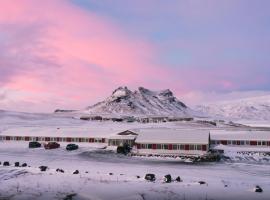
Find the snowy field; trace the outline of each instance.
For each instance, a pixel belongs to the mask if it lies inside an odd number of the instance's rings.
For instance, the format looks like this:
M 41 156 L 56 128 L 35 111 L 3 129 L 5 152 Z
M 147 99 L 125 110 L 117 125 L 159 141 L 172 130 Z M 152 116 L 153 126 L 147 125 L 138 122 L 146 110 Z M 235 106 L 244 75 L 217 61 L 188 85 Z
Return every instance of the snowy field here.
M 265 157 L 257 155 L 239 155 L 235 152 L 227 152 L 231 159 L 222 161 L 218 163 L 191 164 L 161 160 L 156 160 L 145 158 L 140 158 L 128 157 L 100 149 L 101 146 L 82 146 L 79 150 L 72 152 L 67 152 L 64 148 L 64 144 L 60 149 L 50 150 L 46 150 L 42 148 L 36 149 L 28 149 L 26 142 L 2 142 L 0 149 L 0 161 L 9 161 L 12 166 L 0 166 L 0 199 L 63 199 L 70 194 L 74 194 L 73 199 L 187 199 L 269 199 L 270 193 L 270 157 Z M 170 173 L 174 179 L 179 175 L 184 182 L 163 183 L 163 176 Z M 143 178 L 146 173 L 156 173 L 157 179 L 154 183 L 145 181 Z M 263 193 L 256 193 L 252 190 L 257 184 L 264 189 Z M 26 162 L 29 167 L 14 167 L 14 163 L 18 161 L 21 164 Z M 42 165 L 48 166 L 49 170 L 41 173 L 38 167 Z M 63 169 L 66 173 L 60 173 L 56 172 L 57 167 Z M 204 181 L 207 183 L 201 186 L 197 181 Z M 74 175 L 74 170 L 79 170 L 80 174 Z
M 71 152 L 65 151 L 65 144 L 61 144 L 61 149 L 47 150 L 43 148 L 29 149 L 26 142 L 6 142 L 0 142 L 0 200 L 13 199 L 86 199 L 97 200 L 101 199 L 144 200 L 182 199 L 199 200 L 211 199 L 215 200 L 228 199 L 262 199 L 269 200 L 270 194 L 270 156 L 261 154 L 245 154 L 239 153 L 239 149 L 225 148 L 225 157 L 221 162 L 203 163 L 183 163 L 165 159 L 161 160 L 145 158 L 124 156 L 102 149 L 103 145 L 81 144 L 78 150 Z M 146 127 L 172 127 L 177 128 L 196 127 L 200 128 L 197 124 L 185 123 L 143 124 L 98 123 L 88 122 L 67 118 L 44 116 L 40 118 L 33 116 L 10 116 L 0 118 L 1 130 L 17 127 L 78 127 L 84 127 L 95 128 L 108 126 L 110 130 Z M 171 174 L 173 179 L 180 175 L 182 182 L 163 183 L 163 176 L 167 174 Z M 155 182 L 148 182 L 144 180 L 145 173 L 154 173 L 157 178 Z M 263 193 L 256 193 L 252 190 L 257 184 L 263 189 Z M 28 167 L 15 167 L 14 162 L 27 163 Z M 47 171 L 41 172 L 38 167 L 42 165 L 50 167 Z M 9 161 L 12 166 L 3 166 L 3 161 Z M 56 172 L 57 167 L 63 169 L 64 173 Z M 207 184 L 200 185 L 198 181 L 203 181 Z M 74 170 L 79 170 L 79 174 L 73 174 Z

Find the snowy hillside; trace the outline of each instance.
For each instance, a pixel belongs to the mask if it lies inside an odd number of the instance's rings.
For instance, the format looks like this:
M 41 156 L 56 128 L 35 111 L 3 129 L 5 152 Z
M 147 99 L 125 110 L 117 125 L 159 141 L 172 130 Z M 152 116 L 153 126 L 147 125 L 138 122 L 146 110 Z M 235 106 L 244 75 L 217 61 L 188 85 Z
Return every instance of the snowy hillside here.
M 230 101 L 225 101 L 204 105 L 197 106 L 196 109 L 197 110 L 208 115 L 213 117 L 217 117 L 235 119 L 257 120 L 270 120 L 270 94 L 265 96 L 253 97 Z
M 178 100 L 169 89 L 156 92 L 157 91 L 152 91 L 142 87 L 140 87 L 135 92 L 131 91 L 126 87 L 120 87 L 114 91 L 110 97 L 105 100 L 87 108 L 87 112 L 91 114 L 108 114 L 131 115 L 147 115 L 170 116 L 177 116 L 186 117 L 192 115 L 192 110 L 188 108 L 185 104 Z

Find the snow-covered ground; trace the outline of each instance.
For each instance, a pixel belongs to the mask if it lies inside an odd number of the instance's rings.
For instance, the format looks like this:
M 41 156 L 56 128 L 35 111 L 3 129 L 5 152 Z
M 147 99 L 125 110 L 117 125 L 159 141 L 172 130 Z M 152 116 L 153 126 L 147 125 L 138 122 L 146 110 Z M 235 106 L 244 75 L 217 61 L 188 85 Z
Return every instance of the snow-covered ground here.
M 0 166 L 0 199 L 63 199 L 70 194 L 76 194 L 73 199 L 269 199 L 270 193 L 270 157 L 263 161 L 250 159 L 246 162 L 234 156 L 230 160 L 213 163 L 191 164 L 142 158 L 127 157 L 122 155 L 118 155 L 108 151 L 100 149 L 96 146 L 83 145 L 79 150 L 71 152 L 65 151 L 64 146 L 59 149 L 51 150 L 46 150 L 42 148 L 36 149 L 28 149 L 26 142 L 0 142 L 0 162 L 9 161 L 12 166 Z M 170 173 L 174 179 L 179 175 L 184 182 L 163 183 L 163 176 Z M 143 178 L 146 173 L 155 173 L 158 179 L 153 183 L 145 181 Z M 30 167 L 13 167 L 16 161 L 22 163 L 26 162 Z M 256 193 L 252 190 L 257 184 L 263 188 L 263 193 Z M 41 173 L 38 167 L 42 165 L 48 166 L 49 170 Z M 55 171 L 58 168 L 64 169 L 65 173 L 59 173 Z M 76 169 L 81 173 L 76 175 L 72 174 Z M 206 181 L 205 185 L 198 184 L 198 181 Z M 231 152 L 226 155 L 233 155 Z
M 137 157 L 132 157 L 116 154 L 110 151 L 102 149 L 103 145 L 81 144 L 78 150 L 71 152 L 65 151 L 65 144 L 61 144 L 61 149 L 47 150 L 41 148 L 29 150 L 27 142 L 2 142 L 0 144 L 0 199 L 89 199 L 93 200 L 104 199 L 136 199 L 140 200 L 147 199 L 159 200 L 168 199 L 213 199 L 217 200 L 222 199 L 269 199 L 270 193 L 270 156 L 256 153 L 252 154 L 239 153 L 239 149 L 228 148 L 224 147 L 226 156 L 221 162 L 203 163 L 186 163 L 175 161 L 171 159 L 160 159 Z M 179 122 L 151 124 L 105 122 L 92 122 L 53 115 L 30 115 L 26 114 L 20 115 L 10 113 L 0 117 L 0 131 L 7 130 L 11 128 L 30 127 L 43 128 L 47 130 L 51 128 L 62 127 L 66 128 L 73 127 L 88 128 L 94 130 L 106 128 L 110 131 L 126 129 L 159 127 L 182 128 L 197 128 L 208 129 L 214 127 L 193 122 Z M 179 175 L 184 182 L 163 183 L 163 177 L 167 174 L 171 174 L 174 180 Z M 154 183 L 145 181 L 143 176 L 147 173 L 155 173 L 157 179 Z M 30 166 L 24 168 L 13 166 L 17 160 L 21 164 L 25 162 Z M 253 188 L 257 185 L 263 188 L 263 193 L 254 193 Z M 49 166 L 49 171 L 41 172 L 38 167 L 42 165 Z M 12 166 L 3 166 L 3 161 L 9 161 Z M 63 169 L 65 173 L 56 172 L 57 167 Z M 197 182 L 205 180 L 206 184 L 201 185 Z M 73 174 L 74 170 L 79 170 L 79 174 Z

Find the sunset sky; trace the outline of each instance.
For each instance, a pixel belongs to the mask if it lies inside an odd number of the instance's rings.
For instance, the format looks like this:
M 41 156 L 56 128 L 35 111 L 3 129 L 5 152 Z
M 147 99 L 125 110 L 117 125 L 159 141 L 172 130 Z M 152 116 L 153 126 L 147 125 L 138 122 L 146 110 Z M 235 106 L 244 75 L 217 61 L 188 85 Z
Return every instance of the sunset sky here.
M 178 98 L 188 104 L 197 104 L 220 95 L 266 93 L 270 92 L 270 0 L 204 0 L 200 1 L 176 0 L 65 0 L 0 0 L 0 109 L 34 112 L 52 112 L 55 108 L 74 109 L 83 108 L 103 99 L 119 86 L 125 85 L 133 90 L 140 86 L 155 90 L 170 88 Z

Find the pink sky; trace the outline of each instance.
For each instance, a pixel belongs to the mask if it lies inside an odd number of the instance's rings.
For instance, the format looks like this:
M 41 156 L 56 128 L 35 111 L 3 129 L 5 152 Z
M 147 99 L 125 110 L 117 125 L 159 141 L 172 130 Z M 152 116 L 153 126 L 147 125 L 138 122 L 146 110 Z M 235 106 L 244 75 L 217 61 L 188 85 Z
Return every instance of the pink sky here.
M 202 13 L 206 20 L 213 22 L 212 17 L 208 12 L 215 6 L 205 7 L 200 4 L 196 5 L 185 3 L 184 6 L 192 7 L 192 12 L 187 12 L 186 7 L 158 5 L 154 11 L 150 2 L 141 10 L 142 2 L 126 8 L 128 13 L 139 21 L 141 25 L 133 25 L 132 17 L 120 16 L 121 20 L 114 16 L 113 10 L 117 7 L 122 8 L 118 1 L 115 6 L 109 3 L 111 10 L 107 10 L 106 14 L 75 3 L 71 0 L 48 0 L 44 1 L 32 0 L 1 0 L 0 7 L 0 109 L 4 109 L 35 112 L 50 112 L 57 108 L 76 109 L 83 108 L 105 98 L 117 87 L 125 85 L 132 89 L 142 86 L 155 90 L 159 90 L 169 88 L 173 90 L 178 97 L 194 101 L 199 97 L 193 94 L 199 91 L 200 96 L 202 91 L 231 91 L 240 89 L 246 83 L 262 85 L 269 81 L 259 76 L 250 81 L 249 76 L 243 77 L 236 77 L 232 70 L 239 75 L 243 69 L 242 65 L 231 61 L 225 61 L 218 57 L 211 57 L 212 52 L 223 52 L 221 46 L 228 49 L 228 40 L 224 39 L 219 47 L 213 36 L 214 43 L 210 44 L 205 49 L 205 44 L 198 42 L 198 38 L 181 38 L 182 30 L 177 38 L 163 42 L 164 38 L 156 39 L 159 32 L 155 29 L 159 26 L 158 21 L 151 21 L 151 17 L 159 19 L 158 14 L 161 18 L 165 8 L 167 15 L 179 11 L 179 18 L 185 23 L 200 23 Z M 183 49 L 196 58 L 191 57 L 192 63 L 184 63 Z M 213 14 L 225 13 L 219 4 L 219 11 Z M 166 60 L 166 56 L 170 51 L 176 58 L 169 54 L 170 60 Z M 77 2 L 88 3 L 97 1 L 81 0 Z M 160 28 L 165 32 L 169 30 L 161 24 Z M 145 24 L 148 20 L 152 22 L 149 26 Z M 219 66 L 217 69 L 212 66 Z M 176 54 L 181 49 L 180 53 Z
M 126 85 L 149 84 L 147 79 L 156 79 L 151 77 L 153 72 L 157 76 L 168 73 L 152 63 L 155 55 L 155 48 L 146 41 L 134 37 L 130 37 L 118 26 L 108 19 L 96 15 L 90 12 L 86 12 L 77 6 L 71 4 L 66 1 L 47 0 L 47 1 L 24 0 L 10 1 L 1 1 L 1 10 L 6 12 L 0 12 L 0 23 L 5 25 L 5 31 L 3 35 L 4 47 L 0 51 L 6 51 L 0 62 L 1 68 L 5 74 L 1 74 L 6 79 L 0 82 L 3 91 L 7 96 L 6 103 L 7 108 L 12 104 L 19 107 L 13 109 L 20 109 L 26 104 L 31 106 L 31 102 L 36 105 L 40 102 L 44 101 L 48 104 L 40 109 L 43 111 L 54 108 L 58 106 L 64 107 L 79 108 L 87 105 L 107 95 L 116 87 L 120 85 Z M 17 100 L 21 102 L 16 105 Z

